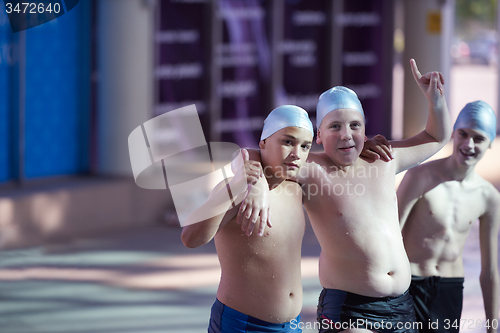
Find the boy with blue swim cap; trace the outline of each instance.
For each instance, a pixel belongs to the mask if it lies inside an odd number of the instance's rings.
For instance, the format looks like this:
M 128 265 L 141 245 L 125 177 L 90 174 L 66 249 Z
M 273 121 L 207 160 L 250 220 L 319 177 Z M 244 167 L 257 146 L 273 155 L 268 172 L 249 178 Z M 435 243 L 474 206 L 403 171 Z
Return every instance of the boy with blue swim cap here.
M 500 293 L 497 259 L 498 246 L 497 242 L 500 219 L 500 194 L 493 185 L 478 175 L 474 169 L 496 137 L 497 120 L 494 112 L 488 104 L 482 101 L 476 101 L 467 104 L 461 111 L 454 125 L 453 140 L 453 152 L 451 156 L 423 164 L 408 171 L 398 189 L 399 213 L 404 242 L 410 262 L 412 274 L 412 281 L 410 291 L 413 297 L 418 321 L 422 324 L 423 328 L 420 332 L 459 332 L 463 298 L 464 269 L 462 257 L 465 241 L 475 221 L 479 220 L 481 259 L 481 270 L 480 279 L 487 322 L 484 323 L 488 333 L 496 332 Z
M 212 307 L 208 333 L 253 332 L 302 332 L 299 312 L 302 308 L 301 264 L 301 245 L 305 230 L 305 219 L 302 207 L 302 192 L 298 183 L 287 180 L 295 177 L 308 155 L 313 139 L 313 127 L 305 110 L 291 105 L 284 105 L 273 110 L 265 120 L 259 145 L 266 182 L 259 182 L 243 193 L 233 193 L 234 201 L 225 203 L 228 209 L 223 213 L 199 222 L 195 219 L 201 214 L 207 216 L 206 212 L 221 206 L 221 199 L 227 196 L 226 182 L 222 182 L 214 188 L 207 202 L 189 216 L 182 232 L 182 241 L 187 247 L 194 248 L 214 240 L 222 272 L 215 302 Z M 269 192 L 270 208 L 273 214 L 273 222 L 265 232 L 263 228 L 251 229 L 242 227 L 237 223 L 236 216 L 243 196 L 248 195 L 247 191 L 262 191 L 261 186 L 265 186 Z M 241 183 L 247 188 L 244 170 L 240 170 L 229 182 L 229 189 L 242 188 L 234 184 Z M 267 217 L 262 217 L 262 221 L 267 221 Z

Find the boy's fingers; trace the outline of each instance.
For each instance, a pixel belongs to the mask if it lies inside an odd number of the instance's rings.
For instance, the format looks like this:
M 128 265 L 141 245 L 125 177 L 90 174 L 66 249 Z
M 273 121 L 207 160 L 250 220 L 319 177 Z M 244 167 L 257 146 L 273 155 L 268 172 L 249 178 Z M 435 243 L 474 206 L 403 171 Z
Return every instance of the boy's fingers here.
M 377 142 L 382 144 L 385 145 L 389 146 L 389 142 L 385 136 L 378 134 L 372 138 Z
M 251 220 L 246 230 L 246 235 L 248 236 L 252 235 L 254 229 L 256 225 L 256 221 L 252 220 Z
M 241 149 L 241 151 L 244 162 L 249 161 L 249 154 L 247 150 L 245 149 Z
M 416 62 L 414 59 L 411 59 L 410 61 L 412 73 L 415 79 L 415 80 L 419 81 L 422 76 L 418 69 Z
M 241 228 L 243 232 L 244 231 L 247 230 L 249 223 L 249 219 L 252 213 L 252 209 L 250 206 L 247 211 L 245 213 L 243 217 L 242 224 Z
M 269 206 L 268 210 L 267 219 L 267 225 L 270 227 L 272 227 L 271 218 L 271 210 Z
M 265 233 L 264 232 L 265 228 L 267 219 L 267 210 L 263 210 L 261 214 L 260 224 L 258 233 L 260 237 L 261 236 Z

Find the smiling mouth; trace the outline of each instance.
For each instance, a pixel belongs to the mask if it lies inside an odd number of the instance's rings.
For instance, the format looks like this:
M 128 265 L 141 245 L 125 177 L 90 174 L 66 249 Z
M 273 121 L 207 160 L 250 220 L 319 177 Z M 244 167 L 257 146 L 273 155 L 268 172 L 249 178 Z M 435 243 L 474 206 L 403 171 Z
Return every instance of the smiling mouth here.
M 468 157 L 473 157 L 475 155 L 474 152 L 467 152 L 461 149 L 459 151 L 464 155 Z

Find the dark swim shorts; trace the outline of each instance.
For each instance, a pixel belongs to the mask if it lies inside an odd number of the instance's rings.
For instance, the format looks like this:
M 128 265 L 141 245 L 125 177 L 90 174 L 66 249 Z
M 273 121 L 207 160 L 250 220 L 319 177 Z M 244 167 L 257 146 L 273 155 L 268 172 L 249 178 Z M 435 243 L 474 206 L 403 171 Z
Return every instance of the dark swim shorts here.
M 301 333 L 303 329 L 300 329 L 300 315 L 289 322 L 283 323 L 272 323 L 261 320 L 244 314 L 225 305 L 217 299 L 216 300 L 212 307 L 210 321 L 208 329 L 208 333 L 236 333 L 257 332 L 270 333 L 274 332 L 285 333 Z
M 363 296 L 335 289 L 326 289 L 324 288 L 320 295 L 318 304 L 317 319 L 320 325 L 319 333 L 334 333 L 349 329 L 366 329 L 378 332 L 410 333 L 414 333 L 418 332 L 415 322 L 415 314 L 412 299 L 408 291 L 399 296 L 393 297 L 384 297 L 380 298 Z
M 414 302 L 417 321 L 422 322 L 422 329 L 418 330 L 422 333 L 429 332 L 459 332 L 460 323 L 463 301 L 463 289 L 464 277 L 454 278 L 445 278 L 436 276 L 426 277 L 412 276 L 412 280 L 409 291 L 413 298 Z

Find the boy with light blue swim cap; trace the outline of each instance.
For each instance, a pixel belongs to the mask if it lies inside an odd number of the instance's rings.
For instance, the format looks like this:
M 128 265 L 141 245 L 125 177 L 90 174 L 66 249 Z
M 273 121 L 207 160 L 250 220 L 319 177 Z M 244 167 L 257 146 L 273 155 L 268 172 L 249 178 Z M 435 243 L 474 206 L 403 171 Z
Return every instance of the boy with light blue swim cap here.
M 496 116 L 493 110 L 486 102 L 480 100 L 478 101 L 467 103 L 458 116 L 454 126 L 454 131 L 459 128 L 468 128 L 478 130 L 484 132 L 491 142 L 493 141 L 496 136 L 497 128 L 497 121 Z
M 296 127 L 303 128 L 309 131 L 314 136 L 313 126 L 310 120 L 307 112 L 303 109 L 297 106 L 291 105 L 283 105 L 276 108 L 272 111 L 270 113 L 265 120 L 262 133 L 260 140 L 264 140 L 276 132 L 284 128 L 291 126 Z
M 246 186 L 246 178 L 235 169 L 235 177 L 229 179 L 229 188 L 241 188 L 238 184 L 244 183 L 245 193 L 231 193 L 236 199 L 232 202 L 227 202 L 228 212 L 183 227 L 182 240 L 185 246 L 192 248 L 207 244 L 213 237 L 222 271 L 216 299 L 212 307 L 208 333 L 270 332 L 291 333 L 302 333 L 300 317 L 303 297 L 301 278 L 301 246 L 305 230 L 305 218 L 302 206 L 302 192 L 299 184 L 287 179 L 295 174 L 307 158 L 314 134 L 312 125 L 305 110 L 291 105 L 283 105 L 273 110 L 268 116 L 265 121 L 259 147 L 265 178 L 250 187 Z M 236 219 L 242 196 L 251 196 L 253 189 L 262 192 L 261 185 L 268 190 L 270 206 L 273 216 L 272 226 L 264 231 L 268 219 L 262 214 L 257 221 L 258 226 L 243 229 Z M 212 191 L 207 202 L 199 208 L 203 212 L 221 206 L 221 198 L 227 197 L 226 182 L 221 182 Z
M 320 95 L 316 111 L 316 126 L 319 130 L 319 128 L 323 119 L 329 112 L 340 109 L 351 109 L 357 111 L 362 115 L 364 120 L 364 114 L 363 109 L 361 103 L 358 98 L 357 94 L 352 90 L 346 87 L 342 86 L 336 86 L 326 91 Z
M 461 111 L 454 125 L 453 142 L 453 151 L 450 156 L 422 164 L 408 171 L 402 181 L 397 191 L 400 221 L 406 250 L 410 261 L 412 276 L 410 291 L 414 300 L 418 322 L 428 328 L 429 323 L 439 323 L 436 331 L 458 332 L 458 327 L 447 326 L 446 321 L 450 323 L 460 322 L 462 309 L 463 297 L 464 271 L 462 255 L 466 240 L 476 220 L 480 223 L 481 274 L 480 278 L 486 318 L 490 323 L 496 321 L 499 309 L 499 277 L 496 257 L 498 249 L 497 237 L 500 220 L 500 194 L 493 185 L 476 173 L 475 168 L 495 138 L 497 122 L 495 114 L 491 107 L 483 101 L 467 103 Z M 488 328 L 488 332 L 496 331 Z M 432 332 L 428 329 L 422 332 Z

